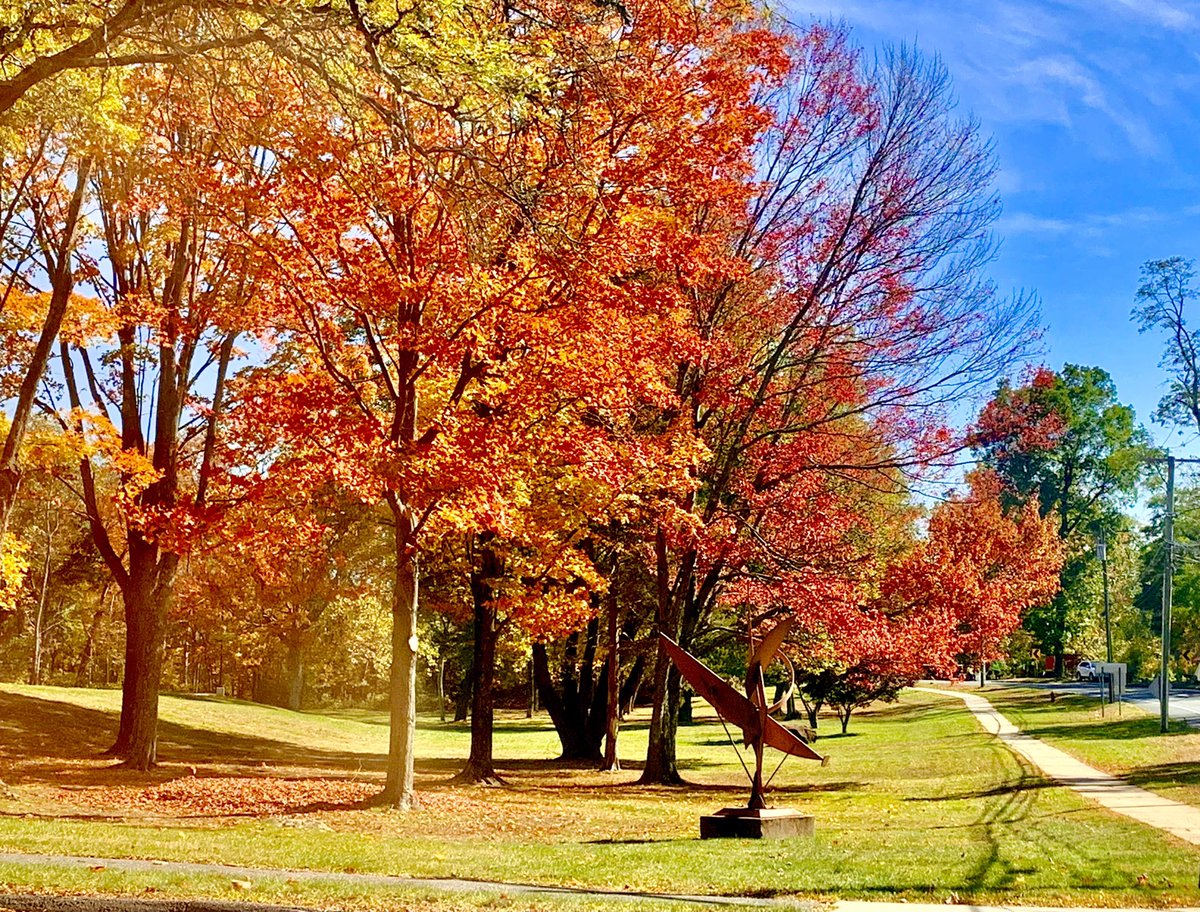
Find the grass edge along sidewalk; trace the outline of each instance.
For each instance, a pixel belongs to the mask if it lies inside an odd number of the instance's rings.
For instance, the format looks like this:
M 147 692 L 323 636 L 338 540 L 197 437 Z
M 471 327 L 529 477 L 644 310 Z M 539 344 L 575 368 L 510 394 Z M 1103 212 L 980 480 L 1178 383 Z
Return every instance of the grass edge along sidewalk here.
M 951 694 L 961 700 L 984 728 L 1051 778 L 1117 813 L 1166 832 L 1193 845 L 1200 845 L 1200 809 L 1143 789 L 1117 777 L 1088 765 L 1065 752 L 1021 731 L 985 698 L 976 693 L 957 692 L 928 688 L 913 688 L 925 692 Z
M 358 888 L 368 891 L 387 890 L 382 896 L 418 897 L 448 894 L 470 905 L 494 906 L 498 897 L 509 899 L 519 897 L 523 908 L 530 908 L 527 900 L 549 900 L 553 909 L 576 900 L 603 901 L 603 905 L 651 903 L 656 908 L 728 907 L 763 908 L 809 912 L 821 908 L 817 902 L 785 898 L 680 894 L 606 890 L 454 878 L 426 878 L 371 873 L 249 867 L 225 864 L 12 853 L 0 853 L 0 873 L 14 866 L 85 874 L 106 874 L 110 882 L 126 874 L 192 878 L 228 885 L 234 893 L 267 887 L 273 899 L 282 885 L 291 896 L 302 886 Z M 0 893 L 0 909 L 6 906 Z M 112 896 L 107 891 L 97 895 Z
M 1088 764 L 1151 791 L 1195 807 L 1200 807 L 1200 732 L 1182 719 L 1172 719 L 1167 733 L 1161 733 L 1157 706 L 1150 711 L 1134 702 L 1103 707 L 1092 693 L 1053 693 L 1054 687 L 1028 687 L 1021 682 L 1001 682 L 987 688 L 988 700 L 1026 733 L 1065 751 Z

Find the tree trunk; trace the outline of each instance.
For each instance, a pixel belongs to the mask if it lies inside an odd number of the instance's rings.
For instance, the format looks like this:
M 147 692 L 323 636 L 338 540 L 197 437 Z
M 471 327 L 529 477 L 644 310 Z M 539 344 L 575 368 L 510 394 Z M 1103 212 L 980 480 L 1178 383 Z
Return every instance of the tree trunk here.
M 30 684 L 37 685 L 42 684 L 43 649 L 46 621 L 46 609 L 48 601 L 49 587 L 53 558 L 54 537 L 61 523 L 50 512 L 47 504 L 46 524 L 44 528 L 45 536 L 45 548 L 37 607 L 34 622 L 34 633 L 33 653 L 30 672 Z
M 94 612 L 76 668 L 75 679 L 75 687 L 86 687 L 91 685 L 92 679 L 92 667 L 95 657 L 96 645 L 101 627 L 108 615 L 110 609 L 104 606 L 108 591 L 108 586 L 101 596 L 101 603 L 102 607 Z
M 455 696 L 455 712 L 452 722 L 464 722 L 469 715 L 473 694 L 473 672 L 469 669 L 464 673 Z
M 841 725 L 841 731 L 843 735 L 847 733 L 849 723 L 853 707 L 851 706 L 838 707 L 838 714 Z
M 657 650 L 654 674 L 654 698 L 645 766 L 639 784 L 683 784 L 677 768 L 675 747 L 680 691 L 680 681 L 678 672 L 660 642 L 656 646 Z M 679 624 L 671 591 L 665 534 L 660 528 L 656 536 L 656 572 L 658 588 L 658 601 L 656 615 L 656 630 L 675 639 L 679 638 Z
M 470 585 L 472 594 L 474 621 L 474 645 L 472 665 L 473 693 L 471 720 L 471 743 L 469 756 L 465 767 L 455 778 L 455 782 L 493 784 L 501 781 L 494 768 L 493 747 L 495 658 L 496 653 L 497 629 L 492 584 L 499 571 L 497 558 L 491 548 L 485 544 L 480 547 L 480 566 L 472 571 Z
M 414 754 L 416 723 L 416 694 L 417 616 L 419 575 L 411 517 L 408 509 L 392 491 L 386 496 L 395 524 L 395 574 L 392 613 L 391 662 L 389 686 L 390 718 L 389 745 L 385 784 L 380 800 L 396 808 L 407 809 L 414 804 Z
M 33 634 L 34 638 L 29 677 L 29 683 L 35 686 L 41 684 L 43 620 L 44 612 L 44 600 L 39 602 L 34 621 Z
M 619 714 L 622 719 L 635 708 L 638 695 L 646 670 L 646 657 L 643 653 L 638 655 L 632 668 L 621 686 L 619 699 L 620 705 Z
M 438 690 L 439 712 L 439 720 L 442 724 L 446 722 L 445 691 L 445 666 L 446 662 L 444 657 L 440 657 L 438 669 Z
M 121 726 L 114 752 L 124 757 L 127 768 L 145 771 L 153 767 L 157 761 L 158 698 L 164 655 L 164 629 L 170 580 L 156 579 L 154 553 L 155 547 L 140 541 L 140 548 L 148 552 L 136 558 L 131 551 L 131 565 L 140 571 L 132 575 L 125 594 L 126 640 L 126 665 L 123 686 Z
M 814 729 L 819 728 L 819 714 L 821 707 L 821 703 L 815 703 L 809 704 L 805 703 L 805 708 L 810 727 Z
M 529 695 L 526 718 L 532 719 L 536 708 L 537 692 L 532 659 L 528 667 Z
M 304 677 L 303 658 L 303 645 L 298 635 L 287 643 L 286 665 L 285 665 L 287 681 L 287 708 L 294 711 L 300 711 L 302 702 Z
M 657 658 L 655 673 L 655 692 L 646 762 L 639 783 L 644 784 L 659 784 L 674 785 L 683 784 L 683 780 L 677 769 L 675 744 L 678 725 L 681 690 L 679 673 L 666 655 L 662 654 Z
M 578 676 L 577 671 L 579 633 L 571 634 L 567 641 L 560 673 L 560 685 L 556 686 L 550 670 L 546 644 L 535 643 L 533 647 L 533 666 L 538 695 L 551 718 L 562 747 L 561 759 L 598 764 L 602 761 L 601 745 L 604 739 L 608 673 L 607 667 L 601 672 L 599 689 L 590 684 L 593 674 L 587 663 L 594 662 L 597 627 L 593 620 L 586 633 L 587 642 Z
M 615 590 L 610 590 L 608 599 L 607 638 L 608 642 L 605 729 L 605 751 L 601 767 L 601 771 L 618 771 L 620 767 L 617 751 L 617 740 L 619 731 L 620 715 L 619 611 Z

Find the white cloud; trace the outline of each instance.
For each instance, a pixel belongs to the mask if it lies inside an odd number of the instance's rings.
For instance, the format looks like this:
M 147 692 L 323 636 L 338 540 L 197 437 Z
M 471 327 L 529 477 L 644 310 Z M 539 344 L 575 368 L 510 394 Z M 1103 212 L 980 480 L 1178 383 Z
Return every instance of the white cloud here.
M 1197 17 L 1191 10 L 1165 0 L 1110 0 L 1110 5 L 1121 8 L 1125 11 L 1158 26 L 1179 31 L 1186 31 L 1195 28 L 1197 24 Z
M 1052 218 L 1039 216 L 1028 213 L 1015 213 L 1011 215 L 1004 215 L 996 222 L 995 229 L 1000 236 L 1033 235 L 1060 235 L 1072 231 L 1075 227 L 1073 223 L 1064 219 Z
M 1115 231 L 1124 231 L 1170 221 L 1172 214 L 1148 207 L 1140 206 L 1106 213 L 1090 213 L 1080 217 L 1070 218 L 1037 215 L 1026 212 L 1017 212 L 1003 215 L 996 223 L 996 232 L 1002 236 L 1011 237 L 1022 235 L 1056 236 L 1067 235 L 1094 240 Z
M 1183 3 L 1178 0 L 994 0 L 988 3 L 959 3 L 946 0 L 792 0 L 787 7 L 801 18 L 844 20 L 854 28 L 891 41 L 915 41 L 923 50 L 940 54 L 947 62 L 961 94 L 986 124 L 1055 125 L 1089 143 L 1101 158 L 1119 158 L 1131 152 L 1144 159 L 1163 159 L 1170 154 L 1163 130 L 1154 124 L 1154 114 L 1196 109 L 1196 81 L 1180 77 L 1181 68 L 1164 64 L 1164 51 L 1191 54 L 1191 30 L 1200 30 L 1200 3 Z

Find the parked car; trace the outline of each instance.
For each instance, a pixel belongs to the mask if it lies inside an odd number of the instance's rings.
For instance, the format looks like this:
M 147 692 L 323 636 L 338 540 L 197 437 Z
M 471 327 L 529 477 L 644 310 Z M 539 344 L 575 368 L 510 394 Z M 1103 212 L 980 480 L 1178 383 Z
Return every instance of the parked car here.
M 1076 675 L 1079 680 L 1095 681 L 1098 679 L 1099 671 L 1098 663 L 1088 660 L 1081 660 L 1076 667 Z

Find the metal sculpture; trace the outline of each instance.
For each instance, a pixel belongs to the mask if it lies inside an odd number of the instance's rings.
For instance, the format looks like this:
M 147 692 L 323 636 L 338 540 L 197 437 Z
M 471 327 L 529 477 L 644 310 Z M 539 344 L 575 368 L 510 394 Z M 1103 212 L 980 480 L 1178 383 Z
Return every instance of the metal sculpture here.
M 712 705 L 722 719 L 742 730 L 744 746 L 754 746 L 755 770 L 751 778 L 752 788 L 747 810 L 758 811 L 768 808 L 764 796 L 763 767 L 764 748 L 769 746 L 790 755 L 827 763 L 827 759 L 817 752 L 797 734 L 770 716 L 786 703 L 794 686 L 794 667 L 781 649 L 784 640 L 792 625 L 789 618 L 776 625 L 756 647 L 751 637 L 750 650 L 744 696 L 713 671 L 667 636 L 660 634 L 663 646 L 682 676 L 698 695 Z M 768 703 L 765 693 L 764 670 L 777 656 L 787 665 L 791 681 L 784 695 L 772 705 Z

